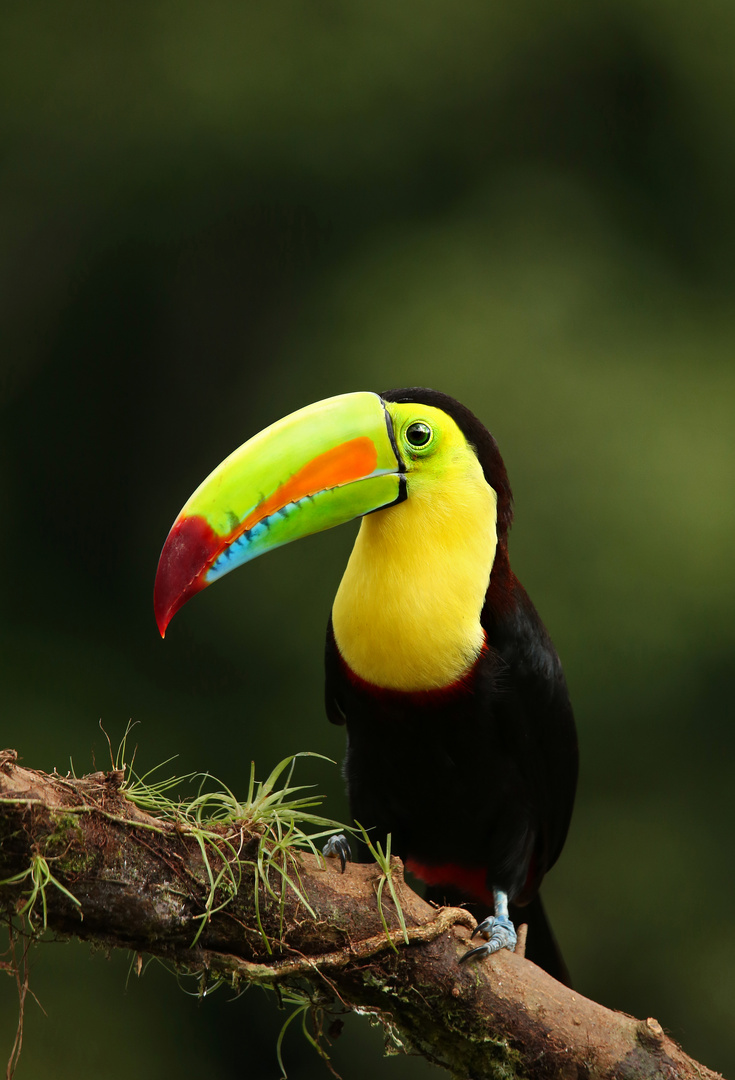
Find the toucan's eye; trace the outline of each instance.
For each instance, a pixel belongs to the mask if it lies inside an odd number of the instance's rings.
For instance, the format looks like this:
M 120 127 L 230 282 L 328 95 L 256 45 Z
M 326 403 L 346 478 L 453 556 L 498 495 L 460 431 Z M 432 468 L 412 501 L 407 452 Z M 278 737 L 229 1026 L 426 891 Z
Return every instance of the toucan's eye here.
M 431 442 L 433 435 L 432 429 L 425 423 L 421 422 L 417 422 L 409 425 L 405 433 L 405 437 L 408 444 L 415 448 L 424 448 Z

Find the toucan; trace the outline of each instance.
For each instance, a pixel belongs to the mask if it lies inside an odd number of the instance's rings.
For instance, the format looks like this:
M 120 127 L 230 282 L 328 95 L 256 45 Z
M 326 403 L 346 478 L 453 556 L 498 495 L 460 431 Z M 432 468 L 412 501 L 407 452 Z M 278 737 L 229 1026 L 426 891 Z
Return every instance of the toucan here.
M 175 612 L 195 594 L 240 565 L 291 541 L 361 517 L 358 535 L 334 601 L 326 639 L 326 710 L 329 721 L 346 727 L 347 746 L 344 770 L 353 817 L 380 837 L 392 834 L 392 848 L 416 877 L 428 885 L 431 900 L 473 903 L 482 943 L 461 958 L 483 956 L 516 945 L 515 920 L 529 923 L 527 955 L 563 982 L 570 979 L 540 902 L 539 885 L 563 848 L 571 816 L 577 780 L 577 738 L 562 665 L 539 615 L 509 565 L 508 534 L 513 514 L 512 492 L 496 440 L 470 410 L 449 396 L 423 387 L 382 392 L 356 392 L 328 398 L 294 412 L 247 440 L 211 473 L 183 506 L 162 548 L 154 589 L 155 616 L 162 636 Z M 348 841 L 337 836 L 326 853 L 347 858 Z

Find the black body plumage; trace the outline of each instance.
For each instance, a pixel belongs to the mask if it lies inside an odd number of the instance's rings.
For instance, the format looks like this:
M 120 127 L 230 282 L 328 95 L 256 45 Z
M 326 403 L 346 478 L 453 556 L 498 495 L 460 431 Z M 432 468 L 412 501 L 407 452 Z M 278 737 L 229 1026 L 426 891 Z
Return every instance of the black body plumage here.
M 487 646 L 466 677 L 446 690 L 412 692 L 385 689 L 365 683 L 349 671 L 336 646 L 330 622 L 326 648 L 326 707 L 330 721 L 346 725 L 348 742 L 344 768 L 353 816 L 380 838 L 391 832 L 394 851 L 410 864 L 445 869 L 444 884 L 435 886 L 432 895 L 474 901 L 488 899 L 466 885 L 467 875 L 480 879 L 489 894 L 495 886 L 507 892 L 512 905 L 526 905 L 530 923 L 528 955 L 566 981 L 566 972 L 553 944 L 537 894 L 542 879 L 561 853 L 570 821 L 577 781 L 577 746 L 574 720 L 561 664 L 537 611 L 509 567 L 506 535 L 512 519 L 512 496 L 503 462 L 493 437 L 469 410 L 445 395 L 419 388 L 384 393 L 384 400 L 421 403 L 444 409 L 455 421 L 476 452 L 486 478 L 498 495 L 497 549 L 481 619 Z

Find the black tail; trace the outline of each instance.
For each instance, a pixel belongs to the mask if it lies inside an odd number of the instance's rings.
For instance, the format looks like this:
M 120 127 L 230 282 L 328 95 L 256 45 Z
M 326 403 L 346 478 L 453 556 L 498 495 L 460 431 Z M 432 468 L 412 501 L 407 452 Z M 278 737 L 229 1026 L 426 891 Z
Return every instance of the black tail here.
M 552 930 L 539 893 L 526 905 L 520 908 L 510 903 L 508 912 L 516 928 L 524 923 L 528 923 L 528 933 L 525 952 L 526 958 L 542 968 L 559 982 L 571 987 L 571 977 Z
M 549 923 L 539 894 L 521 908 L 513 904 L 509 904 L 509 913 L 516 929 L 523 923 L 528 924 L 528 933 L 525 954 L 527 958 L 540 967 L 558 981 L 571 987 L 571 978 Z M 469 902 L 459 891 L 447 886 L 428 886 L 425 892 L 426 899 L 437 904 L 465 907 L 480 922 L 491 913 L 486 906 L 473 901 Z

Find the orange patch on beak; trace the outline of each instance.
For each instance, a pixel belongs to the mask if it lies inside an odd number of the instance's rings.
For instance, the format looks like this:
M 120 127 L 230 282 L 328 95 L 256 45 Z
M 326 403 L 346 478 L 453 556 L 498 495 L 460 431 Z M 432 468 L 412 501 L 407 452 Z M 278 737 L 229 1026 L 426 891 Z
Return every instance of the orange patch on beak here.
M 258 505 L 227 538 L 228 544 L 239 535 L 288 504 L 329 489 L 337 487 L 369 476 L 377 466 L 377 450 L 370 437 L 362 436 L 343 443 L 316 457 L 291 477 Z

